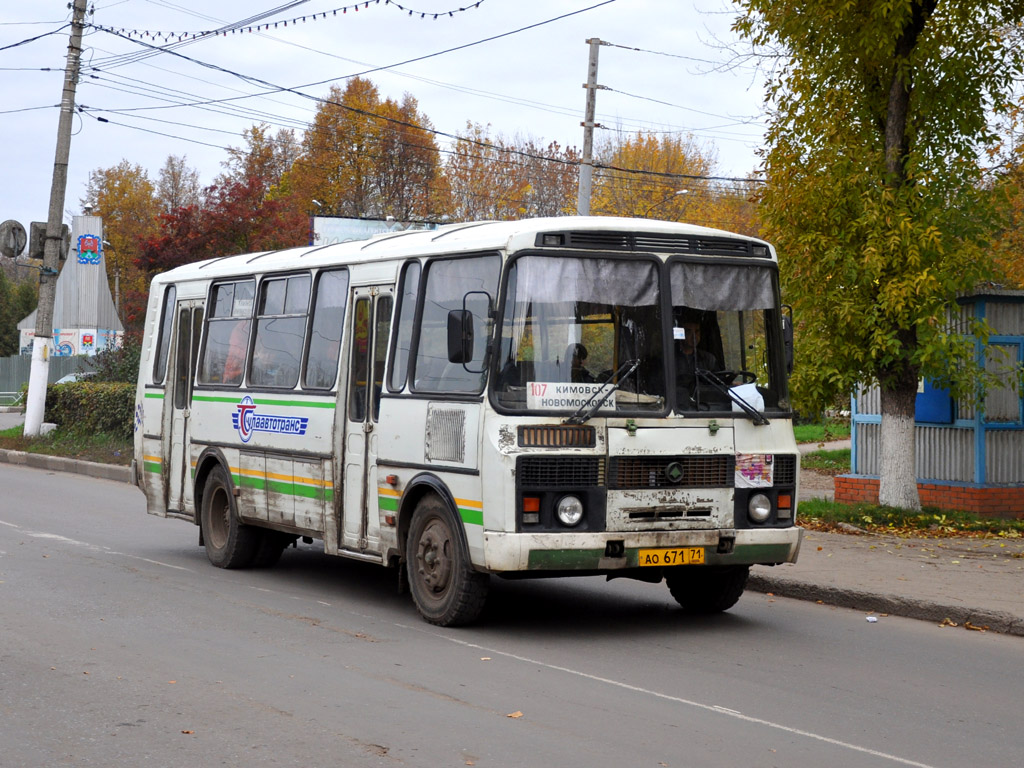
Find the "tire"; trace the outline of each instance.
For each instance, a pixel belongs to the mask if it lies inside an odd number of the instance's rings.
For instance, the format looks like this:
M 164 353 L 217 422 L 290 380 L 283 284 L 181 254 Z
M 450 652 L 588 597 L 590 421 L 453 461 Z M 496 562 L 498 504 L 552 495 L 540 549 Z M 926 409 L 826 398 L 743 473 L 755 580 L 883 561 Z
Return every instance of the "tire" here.
M 264 529 L 258 531 L 259 539 L 252 562 L 252 568 L 269 568 L 276 564 L 285 549 L 296 537 L 276 531 Z
M 465 546 L 457 528 L 453 514 L 438 496 L 431 494 L 421 500 L 414 511 L 407 540 L 406 555 L 409 588 L 418 611 L 427 622 L 441 626 L 456 626 L 466 624 L 476 619 L 484 607 L 489 587 L 489 576 L 472 570 Z
M 215 566 L 229 569 L 244 568 L 251 565 L 257 551 L 261 532 L 257 529 L 239 522 L 230 483 L 222 467 L 218 466 L 212 470 L 208 477 L 203 491 L 200 521 L 205 548 L 209 560 Z
M 673 597 L 687 614 L 712 614 L 724 612 L 734 606 L 744 591 L 749 573 L 749 566 L 688 566 L 667 570 L 665 576 L 668 587 Z

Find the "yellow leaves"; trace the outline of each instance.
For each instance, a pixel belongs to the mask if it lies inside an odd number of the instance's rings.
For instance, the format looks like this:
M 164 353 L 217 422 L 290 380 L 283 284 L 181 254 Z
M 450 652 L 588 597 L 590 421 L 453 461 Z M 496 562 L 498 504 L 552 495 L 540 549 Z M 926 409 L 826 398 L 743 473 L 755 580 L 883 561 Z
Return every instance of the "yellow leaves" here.
M 506 715 L 507 718 L 516 719 L 522 718 L 524 716 L 521 711 L 517 711 Z

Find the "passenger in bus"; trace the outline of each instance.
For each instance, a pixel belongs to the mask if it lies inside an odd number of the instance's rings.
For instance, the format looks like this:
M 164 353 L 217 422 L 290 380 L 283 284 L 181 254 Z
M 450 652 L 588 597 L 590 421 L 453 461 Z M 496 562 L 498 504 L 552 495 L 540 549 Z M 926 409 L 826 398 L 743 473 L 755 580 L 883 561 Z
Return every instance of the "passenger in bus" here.
M 245 321 L 237 321 L 230 335 L 227 355 L 222 376 L 222 383 L 232 385 L 240 384 L 242 380 L 246 355 L 247 351 L 249 330 L 249 323 Z
M 571 382 L 577 382 L 592 383 L 596 381 L 594 377 L 584 365 L 584 361 L 588 358 L 588 352 L 585 346 L 581 343 L 569 344 L 566 357 L 571 357 Z

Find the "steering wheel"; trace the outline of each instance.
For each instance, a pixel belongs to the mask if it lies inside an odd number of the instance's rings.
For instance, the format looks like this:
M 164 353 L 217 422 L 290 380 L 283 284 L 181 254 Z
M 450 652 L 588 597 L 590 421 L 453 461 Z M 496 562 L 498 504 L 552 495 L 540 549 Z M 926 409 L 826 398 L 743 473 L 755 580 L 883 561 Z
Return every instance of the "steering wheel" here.
M 757 382 L 757 375 L 752 372 L 743 370 L 722 370 L 713 372 L 713 375 L 721 380 L 728 385 L 733 385 L 737 383 L 735 379 L 739 379 L 739 384 L 745 384 Z

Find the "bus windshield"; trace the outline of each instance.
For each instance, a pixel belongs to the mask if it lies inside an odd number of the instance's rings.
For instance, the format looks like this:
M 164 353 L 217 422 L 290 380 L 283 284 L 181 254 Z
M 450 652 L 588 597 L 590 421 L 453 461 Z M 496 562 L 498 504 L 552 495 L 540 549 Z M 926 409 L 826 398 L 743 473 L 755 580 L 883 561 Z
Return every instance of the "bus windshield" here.
M 510 263 L 493 389 L 495 404 L 508 410 L 570 414 L 599 401 L 615 384 L 615 389 L 595 412 L 599 415 L 636 415 L 663 413 L 669 408 L 689 416 L 711 411 L 738 411 L 737 395 L 758 411 L 778 409 L 785 388 L 780 334 L 770 331 L 780 324 L 772 268 L 759 265 L 672 261 L 664 274 L 657 260 L 525 255 Z
M 664 358 L 659 262 L 648 260 L 526 255 L 513 261 L 509 269 L 494 394 L 498 405 L 517 410 L 572 412 L 584 405 L 607 382 L 617 384 L 619 389 L 607 398 L 598 413 L 664 411 L 667 393 Z M 625 375 L 632 367 L 623 364 L 629 361 L 640 361 L 633 372 Z

